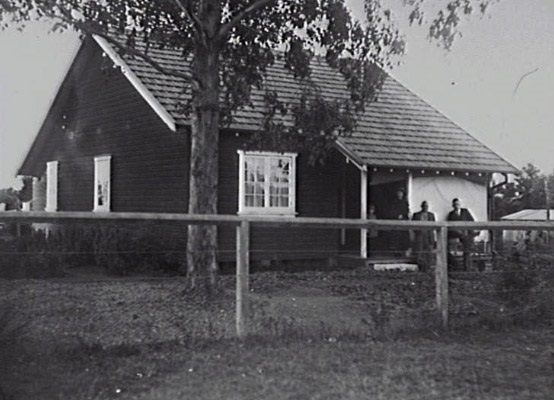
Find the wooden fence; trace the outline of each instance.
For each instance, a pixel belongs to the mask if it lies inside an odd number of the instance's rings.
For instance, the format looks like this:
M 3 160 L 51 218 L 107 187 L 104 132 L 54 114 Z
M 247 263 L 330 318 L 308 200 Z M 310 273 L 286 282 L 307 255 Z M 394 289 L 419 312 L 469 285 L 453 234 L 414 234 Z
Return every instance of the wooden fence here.
M 527 230 L 554 231 L 554 221 L 499 221 L 489 222 L 481 221 L 471 222 L 372 220 L 358 219 L 314 218 L 299 217 L 295 218 L 224 215 L 202 215 L 159 213 L 119 213 L 115 212 L 105 213 L 83 212 L 0 212 L 0 223 L 54 223 L 106 221 L 105 222 L 169 221 L 187 224 L 230 225 L 236 227 L 236 328 L 238 337 L 244 337 L 247 333 L 247 319 L 249 284 L 250 254 L 250 234 L 251 226 L 287 227 L 291 228 L 308 227 L 316 229 L 361 229 L 402 230 L 437 230 L 437 264 L 435 269 L 436 293 L 436 301 L 438 316 L 444 329 L 448 327 L 448 273 L 447 254 L 448 250 L 447 235 L 448 229 L 493 230 Z

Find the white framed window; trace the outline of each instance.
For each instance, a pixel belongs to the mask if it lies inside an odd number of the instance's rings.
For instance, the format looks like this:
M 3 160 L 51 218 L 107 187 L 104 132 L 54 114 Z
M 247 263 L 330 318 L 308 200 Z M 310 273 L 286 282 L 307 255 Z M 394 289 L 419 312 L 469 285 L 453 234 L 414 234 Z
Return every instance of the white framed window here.
M 106 212 L 110 211 L 111 185 L 111 156 L 107 155 L 108 156 L 99 156 L 94 158 L 94 205 L 93 212 L 101 211 Z
M 45 211 L 50 212 L 54 212 L 58 210 L 58 173 L 59 161 L 51 161 L 46 163 L 46 202 Z
M 292 216 L 296 214 L 296 160 L 297 154 L 293 153 L 247 152 L 239 149 L 239 214 L 261 214 L 284 215 Z

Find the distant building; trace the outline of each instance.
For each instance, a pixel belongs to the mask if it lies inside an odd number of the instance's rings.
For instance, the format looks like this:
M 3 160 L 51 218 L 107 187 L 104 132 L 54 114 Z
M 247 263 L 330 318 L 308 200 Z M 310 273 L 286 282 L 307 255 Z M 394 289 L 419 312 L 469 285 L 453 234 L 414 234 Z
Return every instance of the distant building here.
M 526 209 L 507 215 L 500 219 L 504 221 L 545 221 L 554 219 L 554 210 L 538 209 Z M 533 242 L 544 237 L 542 236 L 540 231 L 522 230 L 503 230 L 503 239 L 504 243 L 510 243 L 521 242 L 527 240 Z

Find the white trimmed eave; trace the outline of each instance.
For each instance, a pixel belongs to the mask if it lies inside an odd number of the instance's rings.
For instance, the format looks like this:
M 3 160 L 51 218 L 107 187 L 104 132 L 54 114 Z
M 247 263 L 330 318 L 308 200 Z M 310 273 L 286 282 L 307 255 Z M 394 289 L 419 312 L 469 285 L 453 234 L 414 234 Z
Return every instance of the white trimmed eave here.
M 97 35 L 93 35 L 94 39 L 102 49 L 114 63 L 116 66 L 120 68 L 122 73 L 154 111 L 162 120 L 167 125 L 171 131 L 176 132 L 177 130 L 177 125 L 175 120 L 142 82 L 132 71 L 131 69 L 107 41 L 102 37 Z
M 359 160 L 359 158 L 343 144 L 338 140 L 335 141 L 335 142 L 338 149 L 347 159 L 347 160 L 351 162 L 359 169 L 363 171 L 367 171 L 367 166 L 363 161 Z

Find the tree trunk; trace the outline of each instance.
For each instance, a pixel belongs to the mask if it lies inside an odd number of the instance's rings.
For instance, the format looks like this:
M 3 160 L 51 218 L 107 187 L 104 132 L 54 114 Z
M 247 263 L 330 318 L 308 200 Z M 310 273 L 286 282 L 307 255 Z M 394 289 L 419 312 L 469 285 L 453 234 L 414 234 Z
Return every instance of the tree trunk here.
M 214 38 L 218 28 L 220 19 L 220 6 L 218 0 L 206 0 L 200 12 L 200 19 L 203 23 L 204 29 L 204 38 L 199 38 L 196 42 L 195 53 L 192 72 L 196 85 L 193 92 L 191 123 L 191 143 L 189 213 L 194 214 L 217 214 L 218 191 L 219 117 L 219 45 Z M 187 275 L 190 287 L 204 294 L 209 295 L 213 293 L 216 285 L 217 261 L 216 257 L 217 245 L 217 227 L 205 225 L 190 225 L 188 229 L 187 256 Z

